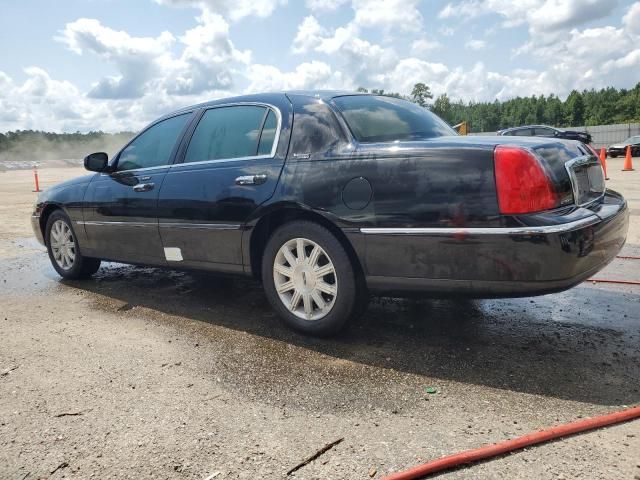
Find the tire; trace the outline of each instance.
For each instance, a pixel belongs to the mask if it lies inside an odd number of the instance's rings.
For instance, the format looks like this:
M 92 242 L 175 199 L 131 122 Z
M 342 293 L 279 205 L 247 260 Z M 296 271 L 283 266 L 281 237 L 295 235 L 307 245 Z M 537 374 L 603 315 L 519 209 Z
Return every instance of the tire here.
M 45 229 L 45 240 L 47 247 L 49 257 L 53 267 L 60 276 L 66 279 L 74 279 L 87 278 L 96 272 L 100 266 L 100 259 L 85 257 L 82 254 L 71 222 L 68 216 L 62 210 L 56 210 L 49 217 Z
M 609 153 L 609 156 L 612 158 L 617 158 L 618 155 L 613 153 Z
M 302 333 L 317 336 L 327 336 L 335 334 L 342 330 L 357 311 L 362 299 L 354 267 L 345 249 L 332 233 L 321 225 L 308 221 L 295 221 L 284 225 L 275 231 L 268 240 L 262 259 L 262 281 L 267 298 L 271 305 L 288 326 Z M 301 241 L 304 259 L 300 262 L 300 243 Z

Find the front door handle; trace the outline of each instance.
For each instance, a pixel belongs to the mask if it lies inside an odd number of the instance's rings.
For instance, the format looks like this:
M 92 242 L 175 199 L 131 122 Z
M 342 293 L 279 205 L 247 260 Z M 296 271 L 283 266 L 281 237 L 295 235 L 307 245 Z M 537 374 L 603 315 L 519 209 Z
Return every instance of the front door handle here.
M 154 186 L 155 186 L 154 183 L 141 183 L 143 184 L 138 184 L 133 187 L 134 192 L 144 192 L 148 191 L 153 190 Z
M 249 175 L 237 177 L 235 180 L 235 184 L 243 186 L 252 185 L 260 185 L 265 183 L 267 179 L 267 174 L 257 174 L 255 175 Z

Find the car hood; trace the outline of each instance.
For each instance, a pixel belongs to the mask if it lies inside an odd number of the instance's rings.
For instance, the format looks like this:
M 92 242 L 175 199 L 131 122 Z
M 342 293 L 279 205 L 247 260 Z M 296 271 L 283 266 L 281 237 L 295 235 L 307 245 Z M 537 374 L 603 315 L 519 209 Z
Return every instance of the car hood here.
M 626 146 L 627 145 L 619 144 L 613 144 L 608 147 L 610 148 L 625 148 Z
M 51 189 L 58 189 L 67 187 L 73 185 L 85 183 L 89 183 L 96 173 L 90 173 L 92 174 L 83 175 L 79 177 L 74 178 L 58 183 L 51 187 Z

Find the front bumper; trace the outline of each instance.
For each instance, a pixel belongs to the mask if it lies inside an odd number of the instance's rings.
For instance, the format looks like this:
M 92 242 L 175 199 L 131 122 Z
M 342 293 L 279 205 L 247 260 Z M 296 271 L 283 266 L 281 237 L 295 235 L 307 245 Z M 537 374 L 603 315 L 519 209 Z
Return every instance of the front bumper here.
M 549 215 L 549 222 L 529 227 L 490 229 L 407 229 L 403 232 L 380 229 L 363 229 L 366 239 L 367 261 L 367 284 L 373 292 L 388 294 L 402 294 L 414 292 L 436 296 L 504 297 L 540 295 L 565 290 L 582 282 L 606 266 L 624 246 L 629 222 L 629 213 L 624 197 L 609 190 L 600 203 L 574 211 L 569 222 L 560 222 Z M 394 270 L 400 274 L 384 274 Z M 399 262 L 404 270 L 397 269 Z M 388 252 L 400 252 L 392 255 Z
M 46 246 L 45 243 L 40 223 L 40 216 L 38 215 L 32 215 L 31 218 L 31 224 L 34 234 L 34 235 L 38 241 L 38 242 L 44 246 Z

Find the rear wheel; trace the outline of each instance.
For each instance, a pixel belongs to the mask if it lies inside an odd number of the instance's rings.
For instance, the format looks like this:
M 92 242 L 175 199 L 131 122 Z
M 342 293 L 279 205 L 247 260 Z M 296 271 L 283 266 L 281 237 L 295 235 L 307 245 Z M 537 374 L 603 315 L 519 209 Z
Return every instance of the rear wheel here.
M 73 279 L 84 278 L 90 276 L 98 270 L 101 263 L 99 259 L 84 257 L 81 253 L 77 239 L 70 220 L 64 212 L 60 211 L 55 211 L 48 218 L 45 230 L 45 238 L 49 257 L 54 268 L 62 278 Z
M 273 233 L 266 246 L 262 263 L 262 280 L 267 297 L 272 306 L 289 326 L 303 333 L 324 336 L 336 333 L 346 325 L 351 316 L 355 314 L 359 297 L 355 271 L 350 259 L 341 243 L 325 228 L 315 223 L 306 221 L 295 221 L 281 227 Z

